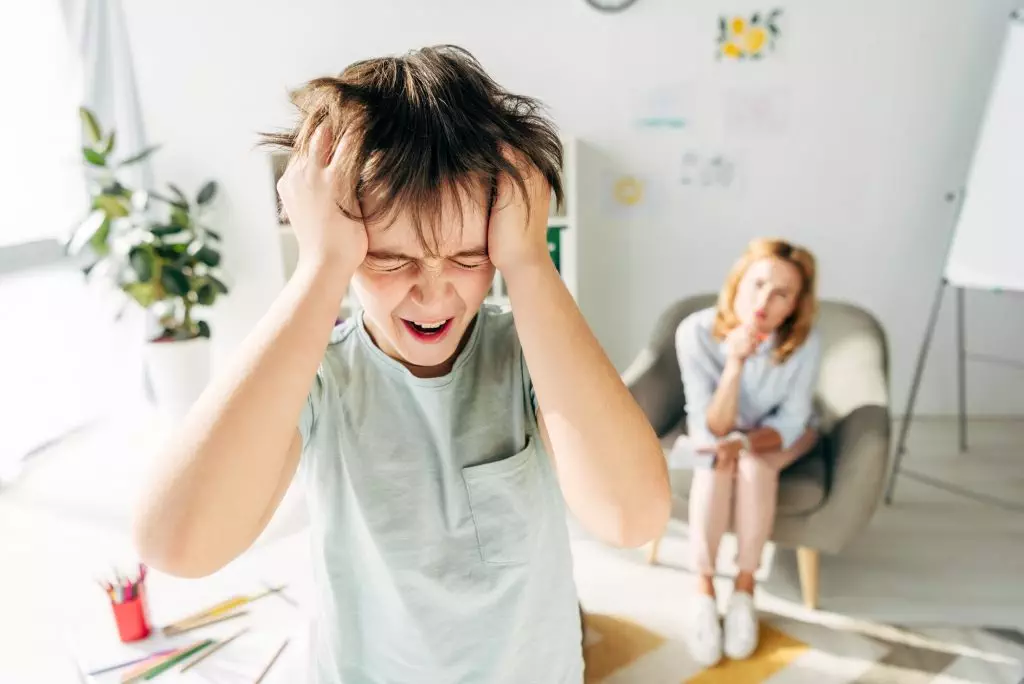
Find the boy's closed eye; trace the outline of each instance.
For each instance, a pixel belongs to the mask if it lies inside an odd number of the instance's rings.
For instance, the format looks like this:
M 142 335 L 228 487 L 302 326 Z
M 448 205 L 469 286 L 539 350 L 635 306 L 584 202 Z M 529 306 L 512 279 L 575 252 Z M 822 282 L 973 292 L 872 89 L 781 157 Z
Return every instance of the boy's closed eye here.
M 367 256 L 366 263 L 372 270 L 386 273 L 396 272 L 401 270 L 413 263 L 413 260 L 387 258 L 381 259 Z
M 421 261 L 410 256 L 387 253 L 369 253 L 366 258 L 366 264 L 375 271 L 392 273 L 400 271 L 411 265 L 419 265 Z M 486 253 L 482 254 L 477 250 L 452 255 L 446 260 L 459 268 L 470 270 L 481 268 L 486 266 L 490 263 Z

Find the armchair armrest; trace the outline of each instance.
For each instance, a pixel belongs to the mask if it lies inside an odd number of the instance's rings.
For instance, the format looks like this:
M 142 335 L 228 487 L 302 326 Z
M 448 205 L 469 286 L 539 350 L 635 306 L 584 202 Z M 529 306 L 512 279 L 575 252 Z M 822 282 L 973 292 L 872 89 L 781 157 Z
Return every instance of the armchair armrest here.
M 843 548 L 865 528 L 879 505 L 889 467 L 891 421 L 888 407 L 875 405 L 865 405 L 856 409 L 836 424 L 830 436 L 833 457 L 832 486 L 825 504 L 815 515 L 815 527 L 820 523 L 829 530 L 827 537 L 818 548 L 823 551 L 835 553 Z
M 835 303 L 827 311 L 828 325 L 822 325 L 825 341 L 817 396 L 823 411 L 823 431 L 828 441 L 831 471 L 831 487 L 824 505 L 807 519 L 804 534 L 808 539 L 800 543 L 830 553 L 837 553 L 865 528 L 879 505 L 889 467 L 891 422 L 889 401 L 887 340 L 881 326 L 869 313 L 850 305 Z
M 638 355 L 622 375 L 623 381 L 650 422 L 659 438 L 679 424 L 683 417 L 685 401 L 678 363 L 673 355 L 657 354 L 649 348 L 645 348 Z

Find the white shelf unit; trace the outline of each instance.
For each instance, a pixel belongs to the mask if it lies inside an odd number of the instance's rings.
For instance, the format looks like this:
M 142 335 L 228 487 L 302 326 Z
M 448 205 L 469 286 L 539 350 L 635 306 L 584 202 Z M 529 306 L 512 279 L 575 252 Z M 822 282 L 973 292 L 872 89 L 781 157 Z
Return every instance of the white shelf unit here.
M 571 137 L 563 137 L 563 164 L 562 179 L 564 195 L 562 207 L 556 208 L 553 196 L 549 211 L 548 224 L 550 237 L 557 240 L 549 240 L 549 248 L 557 262 L 562 279 L 572 296 L 578 298 L 578 206 L 578 169 L 577 140 Z M 298 248 L 295 236 L 289 224 L 278 222 L 278 232 L 285 279 L 289 278 L 296 267 L 298 256 Z M 509 302 L 500 273 L 496 273 L 492 288 L 487 298 L 487 302 L 508 306 Z M 287 153 L 273 152 L 271 156 L 274 188 L 287 163 Z M 343 304 L 340 318 L 348 317 L 359 305 L 350 294 Z

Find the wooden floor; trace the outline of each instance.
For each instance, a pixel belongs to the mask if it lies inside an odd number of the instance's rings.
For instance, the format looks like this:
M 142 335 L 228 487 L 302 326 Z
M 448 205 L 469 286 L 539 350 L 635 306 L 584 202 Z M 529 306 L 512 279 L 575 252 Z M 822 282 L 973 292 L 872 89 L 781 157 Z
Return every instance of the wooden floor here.
M 956 422 L 950 419 L 917 419 L 911 427 L 902 475 L 897 481 L 893 505 L 880 507 L 865 533 L 838 557 L 821 556 L 820 605 L 826 611 L 893 624 L 986 626 L 1024 629 L 1024 420 L 974 420 L 969 425 L 969 452 L 958 453 Z M 761 585 L 767 593 L 787 602 L 800 602 L 796 553 L 778 549 Z M 658 552 L 664 564 L 685 566 L 686 526 L 680 523 Z M 973 498 L 921 483 L 911 475 L 918 474 L 973 493 Z
M 912 425 L 902 475 L 898 478 L 892 505 L 880 507 L 867 532 L 839 557 L 822 557 L 821 594 L 832 610 L 899 624 L 929 623 L 1024 627 L 1024 421 L 994 420 L 969 424 L 969 452 L 959 453 L 955 420 L 919 420 Z M 971 498 L 919 482 L 908 475 L 917 473 L 968 491 L 979 498 Z M 795 578 L 795 563 L 787 556 L 779 560 L 779 580 Z
M 0 681 L 58 682 L 58 636 L 61 618 L 80 608 L 79 599 L 92 589 L 89 574 L 120 553 L 130 551 L 128 535 L 129 513 L 154 435 L 136 429 L 130 437 L 113 425 L 90 434 L 80 435 L 38 457 L 14 484 L 0 491 L 0 643 L 5 645 L 0 664 Z M 865 534 L 839 557 L 821 557 L 820 602 L 823 613 L 904 626 L 959 625 L 1024 630 L 1024 512 L 960 496 L 901 477 L 893 506 L 880 508 Z M 1019 507 L 1024 503 L 1024 421 L 971 421 L 970 452 L 957 454 L 955 421 L 919 419 L 913 426 L 905 468 Z M 784 615 L 801 610 L 795 554 L 778 550 L 765 569 L 759 602 L 765 610 Z M 601 566 L 608 551 L 575 542 L 577 572 L 584 602 L 596 596 L 613 603 L 620 582 Z M 664 540 L 660 554 L 663 565 L 654 576 L 669 582 L 685 581 L 685 575 L 671 570 L 685 567 L 686 528 L 683 524 Z M 268 542 L 303 529 L 301 501 L 292 492 L 264 536 Z M 656 624 L 680 609 L 662 596 L 650 602 L 649 624 Z M 642 565 L 642 552 L 633 550 L 638 566 Z

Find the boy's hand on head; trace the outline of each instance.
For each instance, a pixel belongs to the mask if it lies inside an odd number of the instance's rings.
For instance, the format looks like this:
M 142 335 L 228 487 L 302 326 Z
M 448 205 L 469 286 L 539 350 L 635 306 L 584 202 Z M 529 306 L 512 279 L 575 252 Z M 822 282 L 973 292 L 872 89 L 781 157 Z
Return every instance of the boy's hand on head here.
M 525 266 L 550 262 L 547 244 L 547 223 L 551 192 L 550 186 L 540 171 L 520 154 L 507 150 L 505 156 L 520 169 L 525 181 L 527 196 L 523 196 L 521 188 L 506 175 L 499 176 L 495 201 L 490 213 L 488 228 L 488 246 L 489 258 L 506 279 Z
M 343 177 L 344 148 L 351 138 L 348 134 L 343 135 L 336 148 L 332 147 L 333 136 L 326 125 L 321 125 L 312 135 L 307 153 L 296 153 L 277 185 L 284 209 L 298 240 L 300 261 L 338 269 L 350 277 L 364 260 L 369 246 L 363 221 L 347 218 L 340 208 L 345 206 L 352 214 L 360 215 L 360 207 L 353 194 L 354 183 Z

